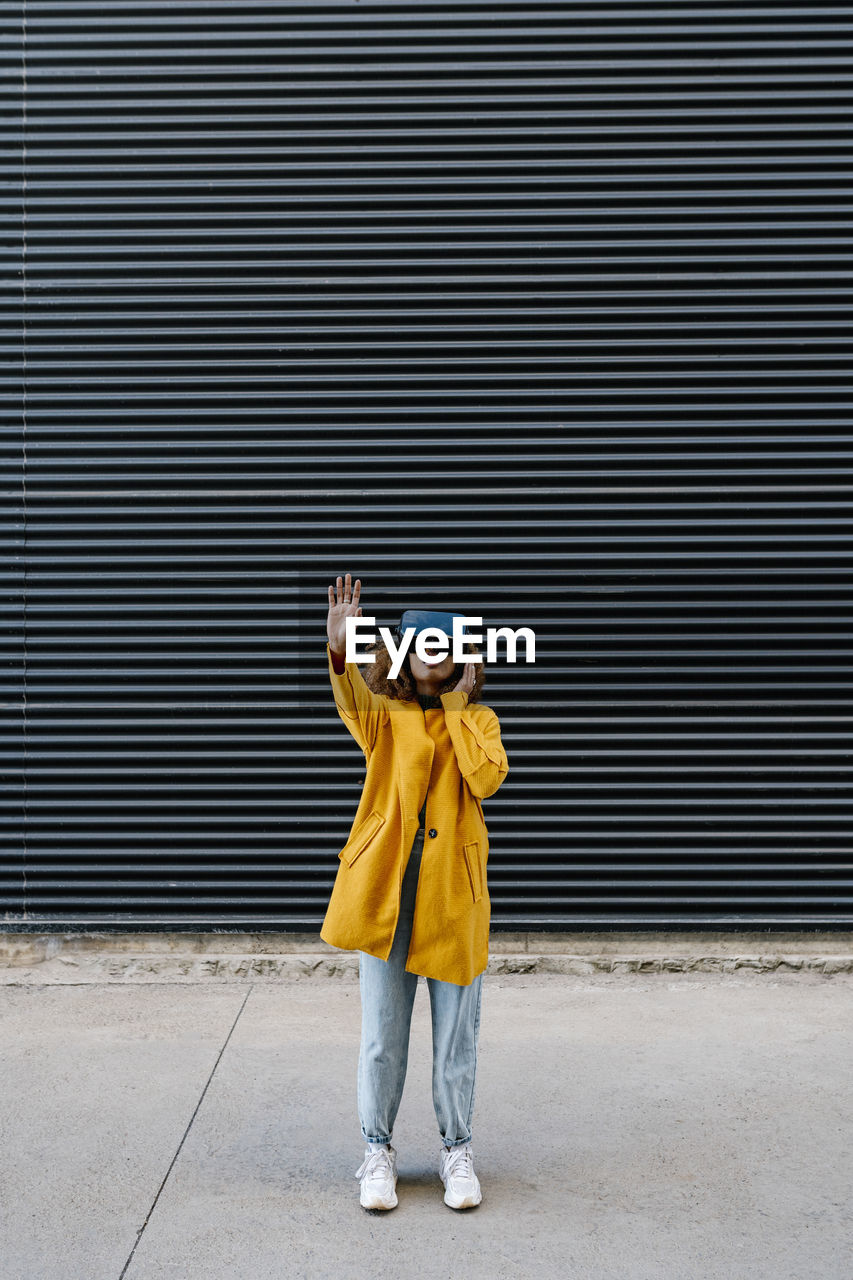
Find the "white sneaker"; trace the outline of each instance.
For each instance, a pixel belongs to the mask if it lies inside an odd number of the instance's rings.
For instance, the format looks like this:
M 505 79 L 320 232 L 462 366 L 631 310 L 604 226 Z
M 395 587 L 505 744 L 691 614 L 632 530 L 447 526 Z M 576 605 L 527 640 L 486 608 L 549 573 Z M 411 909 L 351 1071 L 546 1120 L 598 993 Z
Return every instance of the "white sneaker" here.
M 455 1209 L 472 1207 L 481 1203 L 482 1193 L 479 1181 L 474 1171 L 471 1144 L 469 1142 L 448 1149 L 443 1143 L 439 1167 L 440 1176 L 446 1188 L 444 1200 L 447 1205 Z
M 360 1202 L 365 1209 L 391 1209 L 399 1203 L 396 1193 L 397 1173 L 397 1154 L 395 1149 L 390 1145 L 377 1148 L 366 1148 L 365 1158 L 355 1175 L 361 1179 Z

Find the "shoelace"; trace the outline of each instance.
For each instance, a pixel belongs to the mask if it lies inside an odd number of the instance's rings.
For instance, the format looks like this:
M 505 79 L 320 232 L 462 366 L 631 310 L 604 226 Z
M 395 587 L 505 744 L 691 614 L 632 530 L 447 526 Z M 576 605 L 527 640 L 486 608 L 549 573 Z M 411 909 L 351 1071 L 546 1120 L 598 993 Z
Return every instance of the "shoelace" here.
M 450 1150 L 446 1158 L 445 1173 L 447 1177 L 456 1176 L 470 1179 L 473 1175 L 473 1164 L 471 1148 L 467 1145 L 462 1145 Z
M 367 1155 L 354 1176 L 360 1178 L 367 1174 L 369 1178 L 378 1177 L 393 1176 L 393 1166 L 390 1152 L 385 1147 Z M 387 1164 L 387 1168 L 380 1167 L 383 1163 Z

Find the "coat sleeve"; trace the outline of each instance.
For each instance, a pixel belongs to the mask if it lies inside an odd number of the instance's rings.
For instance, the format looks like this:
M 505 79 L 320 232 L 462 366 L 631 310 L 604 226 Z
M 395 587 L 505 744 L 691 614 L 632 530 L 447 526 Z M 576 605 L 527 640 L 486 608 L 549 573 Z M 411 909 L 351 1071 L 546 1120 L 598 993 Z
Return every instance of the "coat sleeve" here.
M 492 708 L 480 707 L 476 714 L 468 705 L 467 694 L 462 691 L 452 691 L 441 695 L 445 718 L 460 770 L 472 794 L 481 799 L 487 798 L 496 792 L 508 774 L 508 759 L 501 740 L 499 720 Z
M 386 713 L 384 699 L 368 688 L 356 663 L 345 663 L 342 674 L 336 673 L 332 660 L 330 644 L 326 645 L 329 675 L 338 712 L 345 725 L 365 754 L 369 755 L 374 747 L 379 727 Z

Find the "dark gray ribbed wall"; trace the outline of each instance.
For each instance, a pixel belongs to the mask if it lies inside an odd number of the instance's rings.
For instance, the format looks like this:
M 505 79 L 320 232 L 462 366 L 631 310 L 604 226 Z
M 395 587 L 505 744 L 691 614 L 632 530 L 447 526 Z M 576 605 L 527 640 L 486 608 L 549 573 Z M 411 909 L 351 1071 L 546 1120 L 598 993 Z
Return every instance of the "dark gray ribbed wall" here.
M 512 775 L 487 807 L 494 926 L 824 924 L 853 922 L 850 771 L 851 7 L 767 4 L 220 3 L 0 3 L 4 31 L 3 136 L 5 426 L 4 907 L 7 927 L 319 926 L 358 797 L 364 760 L 333 711 L 324 651 L 327 584 L 346 569 L 363 578 L 365 609 L 389 624 L 404 606 L 436 606 L 482 614 L 487 625 L 532 625 L 539 639 L 537 665 L 490 669 L 485 698 L 500 714 Z

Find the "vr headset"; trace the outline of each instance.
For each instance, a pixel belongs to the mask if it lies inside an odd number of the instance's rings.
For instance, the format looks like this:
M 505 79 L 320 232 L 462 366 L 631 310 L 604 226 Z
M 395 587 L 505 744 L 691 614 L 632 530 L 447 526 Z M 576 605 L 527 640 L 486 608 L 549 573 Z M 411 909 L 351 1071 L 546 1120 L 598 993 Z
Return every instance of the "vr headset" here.
M 400 621 L 394 629 L 394 634 L 397 642 L 401 642 L 407 628 L 415 627 L 414 638 L 428 628 L 440 628 L 452 641 L 453 623 L 454 618 L 464 618 L 463 614 L 430 610 L 405 610 Z M 465 638 L 470 634 L 467 628 L 463 626 L 462 634 Z

